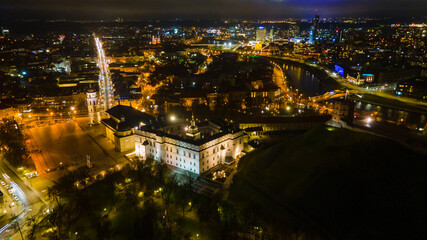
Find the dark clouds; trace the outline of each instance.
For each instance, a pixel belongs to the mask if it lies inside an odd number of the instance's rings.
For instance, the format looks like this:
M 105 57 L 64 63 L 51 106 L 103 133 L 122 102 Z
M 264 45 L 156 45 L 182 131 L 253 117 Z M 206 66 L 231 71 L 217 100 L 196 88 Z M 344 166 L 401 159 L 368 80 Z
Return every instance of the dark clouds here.
M 249 17 L 262 18 L 295 17 L 305 17 L 314 15 L 316 8 L 321 16 L 377 16 L 406 17 L 410 16 L 423 17 L 427 15 L 427 0 L 311 0 L 0 0 L 0 11 L 2 15 L 9 18 L 32 17 L 54 17 L 79 18 L 83 17 L 100 18 L 113 18 L 118 16 L 137 19 L 152 18 L 209 18 L 228 17 L 245 18 Z

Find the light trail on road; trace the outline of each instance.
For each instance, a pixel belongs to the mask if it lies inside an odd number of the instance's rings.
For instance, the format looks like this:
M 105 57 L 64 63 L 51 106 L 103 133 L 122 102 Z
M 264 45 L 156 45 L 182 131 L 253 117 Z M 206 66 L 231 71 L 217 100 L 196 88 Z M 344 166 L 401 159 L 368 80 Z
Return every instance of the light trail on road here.
M 5 232 L 8 228 L 12 227 L 21 220 L 25 222 L 27 214 L 31 211 L 27 206 L 33 206 L 41 204 L 41 208 L 43 208 L 45 204 L 38 193 L 32 188 L 26 185 L 22 179 L 4 162 L 7 161 L 3 159 L 3 155 L 0 158 L 0 172 L 2 176 L 10 182 L 10 186 L 13 188 L 21 202 L 23 207 L 23 212 L 21 213 L 9 223 L 5 225 L 0 228 L 0 239 L 5 239 L 10 236 L 4 236 L 10 234 Z M 16 231 L 11 234 L 14 235 Z
M 100 70 L 98 84 L 99 82 L 99 100 L 101 107 L 104 111 L 107 110 L 113 106 L 113 99 L 114 97 L 113 86 L 109 69 L 109 65 L 105 56 L 105 53 L 103 48 L 102 43 L 99 39 L 99 38 L 94 35 L 97 50 L 98 54 L 98 65 Z

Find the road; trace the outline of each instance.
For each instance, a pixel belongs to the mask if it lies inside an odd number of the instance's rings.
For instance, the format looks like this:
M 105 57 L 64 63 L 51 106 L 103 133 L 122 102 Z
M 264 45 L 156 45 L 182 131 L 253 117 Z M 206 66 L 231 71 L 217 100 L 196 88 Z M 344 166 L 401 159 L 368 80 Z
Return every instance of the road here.
M 25 227 L 27 218 L 36 214 L 45 207 L 45 203 L 41 199 L 39 193 L 32 188 L 13 171 L 5 161 L 5 160 L 1 154 L 0 169 L 0 174 L 6 174 L 10 178 L 11 186 L 13 186 L 15 192 L 19 200 L 22 204 L 23 208 L 23 212 L 16 217 L 12 222 L 0 227 L 0 239 L 5 239 L 9 238 L 18 233 L 15 227 L 16 223 L 19 223 L 20 226 Z
M 380 106 L 389 107 L 400 110 L 422 113 L 427 113 L 427 102 L 405 97 L 399 97 L 389 93 L 381 91 L 375 91 L 367 90 L 366 88 L 355 85 L 347 81 L 347 79 L 329 70 L 322 66 L 315 64 L 308 63 L 300 59 L 290 57 L 276 56 L 269 56 L 270 60 L 281 59 L 298 63 L 324 71 L 333 79 L 344 89 L 352 90 L 357 92 L 365 97 L 365 99 L 357 99 L 360 101 L 365 101 L 372 104 Z
M 418 103 L 413 99 L 416 102 L 407 101 L 403 101 L 402 102 L 400 98 L 386 97 L 382 97 L 380 93 L 376 94 L 366 93 L 359 94 L 363 97 L 362 98 L 356 97 L 352 97 L 354 100 L 374 105 L 405 111 L 418 113 L 427 114 L 427 106 Z
M 98 54 L 97 63 L 99 67 L 100 71 L 99 76 L 99 102 L 102 107 L 106 110 L 111 108 L 113 105 L 114 95 L 113 90 L 113 86 L 112 82 L 109 68 L 109 64 L 105 55 L 105 54 L 102 43 L 99 38 L 94 35 L 96 45 Z
M 348 94 L 350 98 L 356 101 L 402 111 L 423 114 L 427 114 L 427 103 L 415 99 L 398 97 L 381 91 L 374 92 L 352 84 L 337 74 L 325 69 L 319 65 L 305 63 L 304 61 L 297 61 L 298 63 L 302 63 L 322 70 L 338 83 L 349 89 L 351 94 Z M 419 152 L 427 153 L 427 138 L 419 132 L 404 127 L 386 123 L 378 122 L 374 122 L 367 126 L 364 120 L 360 121 L 355 118 L 355 125 L 357 127 L 353 130 L 358 130 L 396 140 L 410 148 Z M 326 110 L 330 113 L 332 110 L 332 104 L 327 104 L 330 102 L 324 101 L 333 98 L 346 96 L 346 91 L 335 91 L 332 93 L 327 93 L 304 101 L 305 104 L 312 107 L 320 109 L 322 112 Z M 277 63 L 272 63 L 275 65 L 281 65 Z
M 127 163 L 127 159 L 123 157 L 123 153 L 116 152 L 114 145 L 102 136 L 102 126 L 87 126 L 88 118 L 83 118 L 77 118 L 73 121 L 53 124 L 48 124 L 38 127 L 26 128 L 24 125 L 24 132 L 29 138 L 26 143 L 28 150 L 32 151 L 31 156 L 39 173 L 38 177 L 29 180 L 20 178 L 14 170 L 7 164 L 3 161 L 0 162 L 0 173 L 6 173 L 14 183 L 16 183 L 19 200 L 23 203 L 24 208 L 24 212 L 11 223 L 4 227 L 0 232 L 0 239 L 8 239 L 10 236 L 13 239 L 20 239 L 19 231 L 14 226 L 18 221 L 24 236 L 29 227 L 25 227 L 27 219 L 33 216 L 39 218 L 45 216 L 39 212 L 44 211 L 47 206 L 43 201 L 46 188 L 54 184 L 54 182 L 68 172 L 73 170 L 81 166 L 85 166 L 87 162 L 87 155 L 91 155 L 91 160 L 94 165 L 90 170 L 90 174 L 96 174 L 121 164 Z
M 18 193 L 18 197 L 20 197 L 20 201 L 24 204 L 28 206 L 38 202 L 41 201 L 40 196 L 37 191 L 28 186 L 27 185 L 5 162 L 6 161 L 2 158 L 0 162 L 0 172 L 5 173 L 10 177 L 11 181 L 15 182 L 19 187 L 22 191 L 23 194 L 19 195 Z
M 390 124 L 372 121 L 371 123 L 367 123 L 365 119 L 358 120 L 354 119 L 354 127 L 348 127 L 350 130 L 368 133 L 384 137 L 391 140 L 396 141 L 413 150 L 420 153 L 427 154 L 427 140 L 426 136 L 419 134 L 421 133 L 416 134 L 412 131 L 404 127 L 401 127 Z

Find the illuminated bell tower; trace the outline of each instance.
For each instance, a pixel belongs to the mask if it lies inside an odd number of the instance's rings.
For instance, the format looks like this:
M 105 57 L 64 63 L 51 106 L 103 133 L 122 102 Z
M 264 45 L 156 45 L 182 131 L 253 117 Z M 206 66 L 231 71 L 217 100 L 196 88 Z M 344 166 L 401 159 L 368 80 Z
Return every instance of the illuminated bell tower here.
M 100 122 L 100 113 L 98 107 L 97 97 L 97 93 L 95 90 L 91 89 L 87 92 L 87 102 L 89 118 L 89 124 L 93 125 L 94 124 L 99 124 Z

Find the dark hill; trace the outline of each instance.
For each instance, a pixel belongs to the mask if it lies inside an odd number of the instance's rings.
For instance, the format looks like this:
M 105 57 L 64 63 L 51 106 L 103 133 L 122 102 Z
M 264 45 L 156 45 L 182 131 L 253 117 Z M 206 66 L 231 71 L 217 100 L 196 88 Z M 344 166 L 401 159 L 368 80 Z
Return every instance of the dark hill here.
M 261 209 L 265 214 L 261 216 L 278 231 L 281 225 L 297 221 L 308 227 L 297 227 L 305 229 L 314 229 L 325 238 L 346 239 L 426 239 L 427 233 L 427 156 L 416 153 L 395 142 L 374 136 L 340 129 L 333 131 L 329 128 L 320 127 L 292 139 L 286 139 L 270 147 L 256 151 L 242 159 L 229 194 L 229 200 L 243 204 L 250 204 Z

